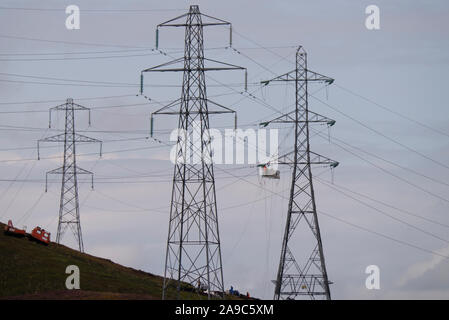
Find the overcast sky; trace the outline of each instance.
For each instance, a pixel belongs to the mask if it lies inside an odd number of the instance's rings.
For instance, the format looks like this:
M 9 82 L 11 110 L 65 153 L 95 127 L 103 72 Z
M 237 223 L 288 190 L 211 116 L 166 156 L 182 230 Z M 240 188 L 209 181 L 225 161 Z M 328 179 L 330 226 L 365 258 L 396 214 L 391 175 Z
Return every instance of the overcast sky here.
M 232 22 L 234 50 L 229 48 L 228 30 L 222 26 L 205 31 L 206 56 L 248 68 L 249 89 L 256 99 L 242 93 L 244 74 L 238 71 L 211 73 L 207 80 L 209 98 L 238 112 L 239 127 L 257 129 L 257 123 L 277 115 L 273 110 L 293 111 L 294 93 L 291 86 L 284 85 L 262 88 L 258 83 L 293 69 L 296 46 L 303 45 L 308 53 L 309 68 L 337 80 L 327 91 L 319 86 L 311 88 L 310 109 L 337 121 L 328 138 L 327 127 L 316 127 L 311 149 L 341 163 L 332 174 L 327 167 L 314 167 L 316 201 L 332 295 L 335 299 L 449 298 L 449 253 L 449 126 L 447 96 L 448 92 L 449 4 L 445 1 L 304 1 L 197 1 L 202 12 Z M 90 136 L 104 141 L 102 159 L 95 155 L 99 146 L 79 146 L 78 166 L 95 172 L 95 191 L 90 191 L 88 182 L 80 185 L 81 220 L 86 253 L 108 258 L 118 263 L 157 274 L 163 274 L 173 167 L 169 159 L 169 132 L 178 125 L 175 117 L 158 117 L 155 121 L 155 137 L 164 143 L 149 138 L 149 115 L 161 106 L 138 95 L 140 71 L 182 55 L 184 29 L 162 29 L 158 45 L 168 56 L 153 51 L 156 25 L 187 11 L 190 3 L 185 1 L 1 1 L 0 5 L 0 199 L 0 221 L 48 228 L 55 240 L 59 206 L 60 178 L 53 180 L 45 194 L 45 172 L 61 165 L 62 145 L 47 144 L 41 151 L 42 160 L 37 161 L 36 141 L 63 128 L 63 114 L 53 114 L 53 128 L 48 130 L 48 109 L 72 97 L 76 102 L 92 109 L 92 126 L 88 126 L 86 114 L 77 114 L 77 129 Z M 215 169 L 225 285 L 261 298 L 272 299 L 286 213 L 291 174 L 288 168 L 282 168 L 280 181 L 260 181 L 255 167 L 219 165 Z M 160 103 L 180 98 L 181 75 L 152 74 L 145 77 L 145 95 Z M 77 4 L 81 11 L 80 30 L 66 30 L 65 6 Z M 380 269 L 380 290 L 365 289 L 365 267 L 376 264 Z M 380 30 L 367 30 L 365 8 L 372 3 L 380 8 Z M 211 116 L 211 127 L 232 129 L 233 119 L 230 115 Z M 62 243 L 74 247 L 73 237 L 67 232 Z M 292 149 L 287 137 L 281 150 Z M 281 139 L 291 130 L 282 128 Z

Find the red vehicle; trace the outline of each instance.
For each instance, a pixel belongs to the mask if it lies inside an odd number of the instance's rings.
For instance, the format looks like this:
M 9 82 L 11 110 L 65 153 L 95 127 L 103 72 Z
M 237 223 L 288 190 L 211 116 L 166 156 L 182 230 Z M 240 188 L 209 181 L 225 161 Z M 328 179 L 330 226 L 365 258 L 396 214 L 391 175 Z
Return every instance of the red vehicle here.
M 19 237 L 23 237 L 26 235 L 26 231 L 22 229 L 18 229 L 14 227 L 11 220 L 9 220 L 7 225 L 5 226 L 4 230 L 5 234 L 11 235 Z
M 32 231 L 30 235 L 31 236 L 30 240 L 35 240 L 46 245 L 48 245 L 50 242 L 50 233 L 43 229 L 37 226 Z

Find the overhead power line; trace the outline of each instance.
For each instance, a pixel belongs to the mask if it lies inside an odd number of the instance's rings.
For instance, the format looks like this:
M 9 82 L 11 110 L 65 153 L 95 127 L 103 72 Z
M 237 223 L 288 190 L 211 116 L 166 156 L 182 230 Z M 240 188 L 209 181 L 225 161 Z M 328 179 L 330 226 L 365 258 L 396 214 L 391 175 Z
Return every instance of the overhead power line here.
M 330 108 L 336 112 L 357 123 L 363 127 L 367 129 L 400 146 L 406 149 L 411 152 L 416 154 L 444 168 L 449 169 L 449 165 L 447 165 L 426 155 L 419 151 L 415 149 L 410 147 L 399 141 L 390 137 L 383 133 L 367 125 L 363 122 L 343 112 L 337 108 L 324 101 L 320 99 L 315 96 L 311 95 L 311 97 L 320 102 L 324 105 Z
M 342 90 L 347 92 L 368 102 L 380 108 L 398 116 L 420 126 L 421 126 L 429 130 L 442 135 L 449 137 L 449 133 L 444 132 L 426 124 L 422 122 L 405 115 L 405 114 L 398 112 L 392 109 L 378 103 L 373 100 L 359 94 L 338 84 L 334 85 Z
M 16 102 L 18 101 L 6 102 L 0 102 L 0 105 L 6 105 L 23 104 L 27 104 L 48 103 L 59 102 L 63 103 L 64 99 L 56 99 L 52 100 L 48 100 L 28 101 L 22 101 Z M 98 100 L 114 98 L 121 98 L 126 97 L 137 96 L 134 94 L 126 94 L 122 95 L 107 96 L 97 97 L 88 97 L 76 98 L 76 100 Z
M 367 98 L 337 84 L 335 84 L 337 87 L 363 99 L 381 108 L 397 115 L 414 123 L 433 131 L 446 136 L 449 136 L 449 134 L 437 129 L 430 126 L 420 121 L 418 121 L 393 110 L 382 105 L 372 100 Z M 425 158 L 439 165 L 449 169 L 449 166 L 442 163 L 425 155 L 420 152 L 401 143 L 391 138 L 390 138 L 376 130 L 371 128 L 359 121 L 354 118 L 347 115 L 314 96 L 311 94 L 312 97 L 318 100 L 323 103 L 329 107 L 342 114 L 365 127 L 383 136 L 394 143 L 398 144 L 412 152 L 416 153 Z M 234 33 L 247 40 L 259 47 L 284 60 L 290 63 L 294 63 L 285 57 L 283 57 L 276 52 L 268 48 L 261 45 L 255 41 L 233 30 Z M 272 73 L 274 71 L 267 70 Z M 257 61 L 252 61 L 258 64 Z M 249 58 L 246 54 L 245 56 Z
M 446 198 L 441 196 L 406 179 L 398 175 L 393 173 L 386 169 L 363 157 L 357 154 L 343 146 L 333 141 L 332 144 L 333 144 L 356 157 L 378 169 L 387 174 L 423 192 L 445 202 L 449 203 L 449 199 Z M 316 134 L 322 138 L 327 140 L 327 137 L 323 136 L 320 132 Z M 312 131 L 314 131 L 313 128 Z
M 412 152 L 417 154 L 426 159 L 447 169 L 449 169 L 449 166 L 422 153 L 388 136 L 377 130 L 372 128 L 361 121 L 356 119 L 353 117 L 343 112 L 322 100 L 310 93 L 310 96 L 330 108 L 348 118 L 369 130 L 404 148 Z M 286 58 L 281 56 L 275 52 L 267 49 L 267 51 L 289 62 Z M 263 46 L 261 46 L 256 42 L 240 34 L 239 35 L 257 45 L 263 48 Z M 244 56 L 261 66 L 261 64 L 246 55 Z M 264 69 L 272 73 L 274 72 L 268 69 L 269 68 L 264 67 Z M 376 103 L 377 105 L 387 110 L 390 110 L 380 105 Z M 414 120 L 408 117 L 408 120 L 414 121 Z M 425 124 L 419 123 L 423 126 Z M 277 109 L 276 111 L 280 113 Z M 371 99 L 370 102 L 375 103 L 371 101 Z M 263 103 L 266 104 L 266 102 Z
M 441 200 L 448 202 L 449 200 L 445 199 L 445 198 L 435 194 L 434 193 L 411 182 L 403 178 L 396 175 L 381 167 L 376 165 L 370 161 L 363 158 L 357 155 L 356 156 L 358 157 L 374 166 L 404 182 L 419 189 L 424 192 L 440 199 Z M 249 98 L 257 102 L 261 105 L 278 113 L 282 114 L 282 112 L 278 110 L 264 101 L 259 99 L 252 94 L 246 95 L 242 92 L 236 92 L 240 93 L 245 98 Z M 361 122 L 352 117 L 347 115 L 314 96 L 311 94 L 312 97 L 319 100 L 333 109 L 350 118 L 357 122 Z M 362 124 L 371 130 L 375 131 L 377 133 L 381 134 L 381 133 L 376 130 L 369 127 L 364 124 Z M 284 59 L 285 58 L 270 50 L 267 50 L 278 56 Z M 428 157 L 415 150 L 411 149 L 420 155 L 428 158 Z M 388 139 L 395 140 L 387 136 L 382 134 Z M 208 77 L 218 83 L 220 82 L 210 77 Z M 435 160 L 429 158 L 434 162 Z M 235 89 L 231 88 L 231 89 L 236 91 Z
M 152 50 L 149 48 L 144 48 L 140 49 L 128 49 L 118 50 L 96 51 L 78 51 L 72 52 L 74 51 L 60 52 L 29 52 L 31 51 L 23 52 L 16 52 L 4 53 L 0 53 L 0 56 L 46 56 L 69 55 L 73 55 L 96 54 L 118 53 L 133 52 L 138 52 Z
M 403 209 L 375 198 L 373 197 L 362 193 L 334 183 L 332 183 L 332 187 L 333 186 L 351 193 L 364 198 L 395 210 L 401 212 L 405 214 L 422 220 L 442 227 L 449 228 L 449 224 L 445 224 L 445 223 L 428 218 Z M 321 179 L 320 179 L 316 179 L 323 183 L 325 181 Z
M 167 147 L 166 145 L 157 145 L 153 146 L 136 148 L 124 149 L 120 149 L 112 151 L 105 151 L 101 153 L 103 154 L 110 154 L 126 152 L 135 151 L 139 151 L 158 148 Z M 16 159 L 1 159 L 0 162 L 4 163 L 11 162 L 33 161 L 39 161 L 35 158 L 20 158 Z M 76 155 L 78 156 L 76 157 L 87 156 L 95 155 L 98 153 L 81 153 Z M 41 157 L 41 159 L 58 159 L 62 157 L 60 156 L 53 156 L 49 157 Z
M 438 252 L 427 249 L 399 239 L 394 238 L 380 232 L 369 229 L 341 218 L 337 218 L 337 217 L 322 210 L 318 210 L 320 214 L 325 215 L 329 217 L 337 220 L 343 223 L 347 224 L 364 231 L 370 233 L 374 234 L 378 236 L 403 245 L 425 252 L 435 255 L 440 256 L 446 259 L 449 259 L 449 256 L 442 255 Z M 240 180 L 269 192 L 274 194 L 286 200 L 289 200 L 283 194 L 270 190 L 252 182 L 246 179 L 235 175 L 231 172 L 229 172 L 223 168 L 217 167 L 219 169 L 226 172 L 231 175 Z
M 351 148 L 362 152 L 370 156 L 385 162 L 389 164 L 424 178 L 444 186 L 449 187 L 449 183 L 427 175 L 408 167 L 387 159 L 378 155 L 374 154 L 359 147 L 350 144 L 336 137 L 333 137 L 332 140 L 337 141 Z M 321 138 L 325 138 L 324 137 L 321 133 L 320 136 Z M 319 135 L 318 132 L 317 135 Z
M 326 186 L 347 197 L 373 210 L 378 213 L 379 213 L 395 221 L 405 225 L 418 231 L 434 238 L 442 241 L 449 244 L 449 240 L 441 237 L 433 233 L 427 231 L 410 223 L 396 217 L 368 203 L 353 196 L 346 192 L 335 187 L 331 184 L 324 181 L 320 179 L 316 179 L 321 183 Z
M 348 221 L 325 212 L 323 210 L 319 210 L 320 214 L 324 215 L 330 218 L 351 226 L 358 229 L 378 236 L 397 243 L 428 253 L 438 256 L 439 256 L 445 259 L 449 259 L 449 256 L 443 255 L 438 252 L 421 247 L 413 244 L 384 234 L 377 231 L 366 228 Z
M 0 34 L 0 38 L 12 39 L 21 40 L 36 41 L 38 42 L 55 43 L 71 45 L 95 46 L 98 47 L 113 47 L 132 48 L 151 49 L 151 47 L 132 46 L 128 45 L 120 44 L 106 44 L 102 43 L 82 42 L 74 42 L 62 40 L 43 39 L 39 38 L 27 37 L 10 35 Z
M 184 9 L 168 9 L 164 8 L 160 9 L 84 9 L 83 7 L 82 12 L 97 13 L 149 13 L 156 12 L 154 13 L 163 12 L 184 11 Z M 59 12 L 65 12 L 66 8 L 47 8 L 15 7 L 0 7 L 0 10 L 28 11 L 38 11 Z
M 87 86 L 92 87 L 92 84 L 99 84 L 94 86 L 105 87 L 130 87 L 137 88 L 141 85 L 137 83 L 116 82 L 106 81 L 98 81 L 78 79 L 72 79 L 53 77 L 31 75 L 27 75 L 11 73 L 0 73 L 0 75 L 24 78 L 47 80 L 61 81 L 65 83 L 34 82 L 26 81 L 20 81 L 4 79 L 0 79 L 0 81 L 7 82 L 33 84 L 56 85 L 79 86 Z M 179 88 L 183 85 L 161 84 L 152 84 L 150 85 L 144 85 L 144 87 L 150 87 L 167 88 L 172 87 Z M 244 83 L 229 83 L 225 86 L 232 87 L 240 87 L 244 85 Z M 246 83 L 246 85 L 259 87 L 259 83 Z M 211 85 L 211 87 L 222 87 L 222 85 Z M 74 82 L 72 83 L 66 83 L 67 82 Z
M 56 58 L 58 57 L 52 58 L 8 58 L 10 59 L 0 58 L 1 63 L 2 62 L 11 62 L 16 61 L 20 62 L 31 61 L 57 61 L 80 60 L 87 60 L 104 59 L 123 58 L 136 57 L 153 56 L 157 54 L 151 53 L 144 53 L 140 54 L 116 55 L 100 56 L 78 57 L 64 57 Z M 147 49 L 151 51 L 153 50 L 151 49 Z

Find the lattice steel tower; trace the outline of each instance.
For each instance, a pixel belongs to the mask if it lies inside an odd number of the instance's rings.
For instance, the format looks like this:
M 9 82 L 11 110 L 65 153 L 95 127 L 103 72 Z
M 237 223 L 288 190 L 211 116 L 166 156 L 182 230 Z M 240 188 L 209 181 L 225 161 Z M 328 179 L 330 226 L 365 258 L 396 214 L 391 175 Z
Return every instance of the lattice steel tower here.
M 309 123 L 322 123 L 332 126 L 335 121 L 310 111 L 308 105 L 308 82 L 323 82 L 329 85 L 335 80 L 307 69 L 307 54 L 303 48 L 299 47 L 296 54 L 296 68 L 292 71 L 262 83 L 267 84 L 274 81 L 291 81 L 295 83 L 296 101 L 295 110 L 263 124 L 276 123 L 295 123 L 295 131 L 294 150 L 280 157 L 278 163 L 292 166 L 292 181 L 285 229 L 277 277 L 275 283 L 274 299 L 319 298 L 331 299 L 331 298 L 320 232 L 318 221 L 312 176 L 312 165 L 316 164 L 336 167 L 339 163 L 315 153 L 310 150 L 310 144 Z
M 155 67 L 143 70 L 143 72 L 183 71 L 183 78 L 181 98 L 153 113 L 152 118 L 154 114 L 179 114 L 178 130 L 180 129 L 176 150 L 168 236 L 163 287 L 163 299 L 167 297 L 169 288 L 176 287 L 178 299 L 182 282 L 188 283 L 201 292 L 206 292 L 209 299 L 212 292 L 224 293 L 223 275 L 216 198 L 214 171 L 211 150 L 211 138 L 209 132 L 209 114 L 230 113 L 234 111 L 209 100 L 206 94 L 206 80 L 205 71 L 231 70 L 244 68 L 205 58 L 203 43 L 203 26 L 230 25 L 229 22 L 202 14 L 198 6 L 192 5 L 187 13 L 158 25 L 156 32 L 156 45 L 158 49 L 159 27 L 185 27 L 185 46 L 184 57 Z M 205 61 L 211 63 L 216 66 L 205 66 Z M 143 89 L 143 73 L 141 79 L 141 93 Z M 219 110 L 211 110 L 212 106 Z
M 101 141 L 96 139 L 79 134 L 75 132 L 75 111 L 89 111 L 89 126 L 90 124 L 90 109 L 74 103 L 72 99 L 68 98 L 65 104 L 51 108 L 49 112 L 49 128 L 51 128 L 51 111 L 65 111 L 65 128 L 63 133 L 42 139 L 38 141 L 38 159 L 40 159 L 39 144 L 42 142 L 64 142 L 64 157 L 62 167 L 57 168 L 46 173 L 46 192 L 47 190 L 48 174 L 62 174 L 62 180 L 60 202 L 59 217 L 56 241 L 59 245 L 67 228 L 70 228 L 77 242 L 80 252 L 84 252 L 79 210 L 78 181 L 77 176 L 81 174 L 91 175 L 92 189 L 93 187 L 93 173 L 77 166 L 76 155 L 76 143 L 85 143 L 100 142 L 100 157 L 101 155 Z

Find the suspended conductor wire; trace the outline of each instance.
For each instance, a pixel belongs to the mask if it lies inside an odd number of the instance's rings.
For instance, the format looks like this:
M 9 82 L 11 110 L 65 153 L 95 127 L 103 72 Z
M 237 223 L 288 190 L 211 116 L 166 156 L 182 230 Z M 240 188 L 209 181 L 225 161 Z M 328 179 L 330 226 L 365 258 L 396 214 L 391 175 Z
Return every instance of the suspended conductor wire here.
M 110 210 L 114 212 L 142 212 L 169 213 L 169 207 L 163 206 L 155 208 L 146 208 L 138 206 L 122 200 L 123 199 L 118 199 L 111 196 L 98 191 L 98 189 L 95 191 L 102 196 L 109 199 L 109 200 L 113 200 L 118 202 L 129 207 L 136 208 L 140 208 L 136 210 L 120 210 L 94 207 L 90 205 L 84 205 L 87 207 L 104 211 L 106 212 Z M 220 211 L 230 210 L 252 204 L 264 200 L 263 199 L 256 199 L 255 201 L 247 202 L 229 206 L 224 207 L 217 209 Z M 235 181 L 227 184 L 216 189 L 216 191 L 224 189 L 235 184 Z M 254 174 L 250 172 L 250 174 L 242 176 L 245 177 L 251 176 Z M 167 180 L 168 182 L 172 180 Z
M 395 174 L 388 170 L 361 156 L 353 152 L 340 144 L 336 143 L 337 142 L 332 142 L 332 144 L 349 153 L 367 163 L 387 174 L 394 177 L 399 180 L 405 183 L 418 189 L 423 192 L 427 193 L 427 194 L 444 201 L 449 203 L 449 199 L 443 197 L 434 193 L 429 190 L 422 187 L 396 174 Z M 324 139 L 328 139 L 327 138 L 320 134 L 317 135 L 320 136 Z
M 155 145 L 157 146 L 142 147 L 138 148 L 120 149 L 112 151 L 104 151 L 103 154 L 110 154 L 126 152 L 135 151 L 140 151 L 144 150 L 161 148 L 163 147 L 170 146 L 172 145 Z M 33 161 L 38 161 L 37 158 L 22 158 L 18 159 L 4 159 L 0 160 L 0 162 L 12 162 Z M 49 159 L 58 159 L 62 157 L 60 156 L 52 156 L 48 157 L 41 157 L 40 159 L 44 160 Z M 81 154 L 77 154 L 77 157 L 96 155 L 98 153 L 83 153 Z
M 373 197 L 348 188 L 341 185 L 335 184 L 333 183 L 332 185 L 339 189 L 341 189 L 351 193 L 382 205 L 403 213 L 404 214 L 414 217 L 433 224 L 437 225 L 441 227 L 449 228 L 449 225 L 423 216 L 417 214 L 397 207 L 393 205 L 377 199 L 373 198 Z M 317 179 L 323 182 L 327 182 L 321 179 Z
M 311 96 L 315 99 L 339 113 L 358 123 L 368 129 L 399 145 L 414 153 L 415 153 L 426 159 L 431 161 L 449 170 L 449 166 L 446 165 L 412 148 L 411 148 L 404 144 L 394 139 L 389 137 L 382 133 L 370 127 L 358 120 L 340 111 L 336 108 L 332 107 L 331 105 L 312 95 Z M 240 36 L 262 48 L 264 48 L 263 46 L 239 33 L 235 32 Z M 271 50 L 267 49 L 267 51 L 291 63 L 292 62 L 284 58 L 275 52 Z M 410 120 L 414 121 L 411 118 Z
M 115 47 L 120 48 L 118 47 L 127 48 L 132 48 L 151 49 L 151 47 L 134 46 L 119 44 L 104 44 L 100 43 L 78 42 L 73 42 L 62 40 L 58 40 L 44 39 L 38 38 L 26 37 L 11 35 L 0 34 L 0 38 L 14 39 L 21 40 L 35 41 L 39 42 L 56 43 L 72 45 L 94 46 L 97 47 Z
M 366 202 L 355 197 L 337 188 L 321 179 L 317 179 L 317 181 L 341 194 L 342 194 L 348 198 L 353 200 L 389 218 L 416 230 L 422 233 L 449 244 L 449 240 L 446 239 L 434 234 L 414 225 L 396 217 L 378 208 L 371 205 Z
M 341 218 L 339 218 L 334 215 L 332 215 L 322 210 L 319 210 L 319 213 L 330 218 L 351 226 L 358 229 L 378 236 L 403 245 L 434 255 L 439 256 L 445 259 L 449 260 L 449 256 L 443 255 L 438 252 L 421 247 L 402 240 L 395 238 L 389 236 L 384 234 L 364 227 L 350 222 Z
M 5 191 L 4 191 L 0 197 L 1 200 L 4 196 L 10 189 L 14 183 L 18 181 L 19 176 L 23 173 L 27 165 L 28 164 L 25 164 L 16 176 L 15 179 L 12 180 Z M 4 210 L 0 216 L 1 217 L 3 217 L 8 211 L 10 207 L 14 201 L 20 191 L 23 187 L 24 184 L 22 182 L 22 184 L 19 188 L 17 193 L 15 195 L 12 200 L 7 207 L 6 210 Z M 36 163 L 36 162 L 32 164 L 31 168 L 26 177 L 27 179 L 30 174 L 33 168 L 35 167 Z M 47 134 L 48 130 L 48 128 L 41 136 L 41 138 L 45 136 Z
M 26 179 L 27 180 L 35 166 L 36 166 L 37 162 L 35 162 L 31 164 L 30 168 L 23 181 L 19 182 L 21 183 L 19 187 L 11 200 L 8 205 L 4 210 L 4 212 L 2 215 L 2 216 L 7 214 L 10 208 L 13 204 L 22 190 L 25 184 Z
M 184 11 L 185 9 L 168 8 L 168 9 L 164 8 L 158 9 L 141 9 L 143 8 L 135 9 L 86 9 L 82 8 L 83 12 L 104 13 L 142 13 L 161 12 L 165 12 Z M 2 10 L 25 11 L 36 11 L 59 12 L 65 12 L 66 8 L 40 8 L 32 7 L 34 8 L 28 7 L 5 7 L 1 6 L 0 9 Z
M 371 130 L 382 135 L 388 139 L 395 142 L 396 143 L 401 145 L 413 152 L 417 153 L 422 156 L 429 159 L 430 160 L 435 162 L 436 160 L 426 156 L 419 152 L 400 143 L 395 140 L 384 135 L 376 130 L 371 128 L 364 124 L 362 125 L 365 126 Z M 312 95 L 311 96 L 316 99 L 335 110 L 340 113 L 343 114 L 348 117 L 349 117 L 360 124 L 361 122 L 353 118 L 334 108 L 325 102 L 318 98 Z M 427 193 L 429 193 L 430 192 L 426 190 L 413 184 L 412 185 L 419 188 L 423 191 Z M 449 167 L 437 161 L 437 163 L 444 166 L 445 167 L 449 168 Z M 404 182 L 408 183 L 410 182 L 406 180 L 401 178 Z M 443 199 L 445 199 L 438 196 L 437 195 L 438 198 Z M 267 104 L 265 101 L 263 105 Z M 275 111 L 280 113 L 277 109 Z M 430 194 L 434 195 L 433 193 Z
M 32 205 L 22 216 L 17 222 L 17 224 L 26 223 L 30 217 L 31 217 L 34 212 L 35 208 L 38 206 L 45 194 L 45 191 L 42 191 L 36 200 Z
M 389 137 L 375 129 L 372 128 L 360 121 L 346 114 L 322 100 L 318 98 L 312 94 L 310 94 L 310 96 L 325 105 L 337 112 L 352 120 L 366 128 L 370 130 L 395 143 L 405 148 L 410 151 L 419 155 L 445 168 L 449 169 L 449 166 L 446 165 L 410 147 L 394 139 Z M 269 50 L 271 52 L 279 56 L 279 55 Z M 269 70 L 272 74 L 273 72 Z
M 24 52 L 4 53 L 0 53 L 0 56 L 47 56 L 68 55 L 74 55 L 95 54 L 120 53 L 131 52 L 138 52 L 152 50 L 148 48 L 142 48 L 140 49 L 129 49 L 119 50 L 97 51 L 88 51 L 66 52 Z
M 246 204 L 251 205 L 250 214 L 246 216 L 245 223 L 244 221 L 243 227 L 238 237 L 235 238 L 236 240 L 233 245 L 231 249 L 229 254 L 225 257 L 224 262 L 225 265 L 229 261 L 231 261 L 231 259 L 236 251 L 236 249 L 240 243 L 248 229 L 249 224 L 253 216 L 255 211 L 254 208 L 254 204 L 257 202 L 264 200 L 265 199 L 259 199 L 256 201 L 252 201 Z M 227 210 L 227 208 L 222 208 L 218 211 L 222 211 Z M 255 190 L 254 190 L 257 195 L 258 191 L 256 188 Z M 233 209 L 236 207 L 232 207 L 229 209 Z
M 344 91 L 345 91 L 370 103 L 382 109 L 398 116 L 413 123 L 423 127 L 429 130 L 442 135 L 449 137 L 449 134 L 430 126 L 422 122 L 407 116 L 402 113 L 396 111 L 378 103 L 373 100 L 363 96 L 336 83 L 335 86 L 339 88 Z
M 321 210 L 319 210 L 319 213 L 336 219 L 342 222 L 358 228 L 367 232 L 375 234 L 381 237 L 386 238 L 390 240 L 416 249 L 422 251 L 436 255 L 440 256 L 446 259 L 449 259 L 449 256 L 446 256 L 439 253 L 438 252 L 423 248 L 407 242 L 389 236 L 379 232 L 375 231 L 369 229 L 350 222 L 340 218 L 336 218 L 336 217 Z M 236 176 L 234 176 L 238 179 L 245 182 L 253 185 L 257 187 L 259 187 L 259 185 L 252 182 L 246 179 Z M 282 194 L 268 190 L 268 191 L 285 199 L 288 200 L 288 198 L 285 198 Z M 219 168 L 220 169 L 224 171 L 226 171 L 225 169 Z M 228 173 L 232 175 L 233 174 L 228 172 Z
M 38 61 L 59 61 L 82 60 L 88 60 L 105 59 L 124 58 L 137 57 L 152 56 L 157 54 L 151 53 L 143 53 L 141 54 L 137 54 L 117 55 L 101 56 L 79 57 L 74 57 L 52 58 L 11 58 L 7 59 L 3 58 L 0 58 L 0 61 L 5 62 L 15 62 Z M 12 81 L 7 81 L 10 82 L 14 82 Z M 30 83 L 34 83 L 32 82 L 27 82 Z M 1 81 L 5 81 L 7 80 L 3 80 Z M 147 49 L 150 50 L 152 49 Z
M 340 114 L 353 121 L 357 123 L 367 129 L 375 133 L 396 144 L 408 150 L 413 153 L 417 154 L 426 159 L 438 165 L 447 169 L 449 169 L 449 166 L 422 153 L 392 138 L 373 128 L 372 128 L 361 121 L 356 119 L 353 117 L 339 110 L 331 105 L 320 99 L 316 97 L 311 95 L 311 97 Z
M 383 161 L 389 164 L 397 167 L 403 170 L 407 171 L 436 183 L 449 187 L 449 183 L 447 183 L 443 181 L 429 176 L 415 170 L 392 161 L 367 151 L 359 147 L 354 146 L 349 144 L 338 138 L 334 137 L 333 139 L 340 142 L 341 143 L 352 148 L 360 151 L 368 155 Z
M 0 102 L 0 105 L 4 105 L 25 104 L 29 104 L 50 103 L 56 103 L 61 102 L 61 103 L 65 100 L 63 99 L 57 99 L 53 100 L 49 100 L 29 101 L 24 101 L 16 102 L 18 101 L 8 102 Z M 115 98 L 134 97 L 135 97 L 135 94 L 125 94 L 123 95 L 106 96 L 96 97 L 87 97 L 75 98 L 75 100 L 99 100 Z

